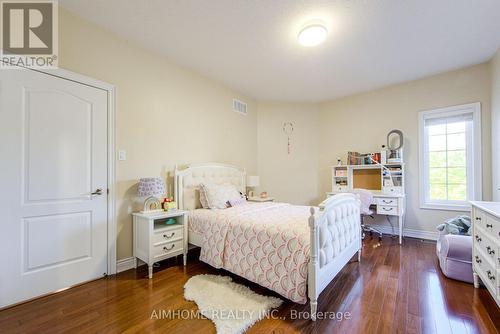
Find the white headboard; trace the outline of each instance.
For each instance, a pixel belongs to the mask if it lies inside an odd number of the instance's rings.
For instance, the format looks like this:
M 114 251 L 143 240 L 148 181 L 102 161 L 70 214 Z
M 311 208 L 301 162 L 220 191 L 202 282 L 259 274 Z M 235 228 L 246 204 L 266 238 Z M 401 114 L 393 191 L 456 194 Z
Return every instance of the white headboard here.
M 179 209 L 186 210 L 190 210 L 200 208 L 201 204 L 199 198 L 199 187 L 201 183 L 224 184 L 231 184 L 236 186 L 242 193 L 246 193 L 246 173 L 244 169 L 240 169 L 234 166 L 216 163 L 203 163 L 199 164 L 192 164 L 182 169 L 176 167 L 174 175 L 174 186 L 175 198 L 178 204 Z

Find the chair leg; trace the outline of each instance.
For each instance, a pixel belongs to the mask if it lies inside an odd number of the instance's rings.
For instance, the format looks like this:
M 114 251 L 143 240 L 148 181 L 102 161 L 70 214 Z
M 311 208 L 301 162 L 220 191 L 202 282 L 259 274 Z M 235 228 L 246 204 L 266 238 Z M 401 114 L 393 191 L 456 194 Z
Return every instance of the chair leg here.
M 361 215 L 361 223 L 362 235 L 362 239 L 364 239 L 365 235 L 364 231 L 369 231 L 371 236 L 374 232 L 375 233 L 379 234 L 379 240 L 381 240 L 383 235 L 382 232 L 375 228 L 371 226 L 364 224 L 364 218 L 367 216 Z M 374 217 L 371 215 L 369 216 L 373 219 Z
M 379 235 L 379 239 L 382 239 L 383 233 L 377 229 L 371 226 L 365 225 L 363 227 L 364 231 L 367 231 L 371 233 L 369 234 L 375 233 Z

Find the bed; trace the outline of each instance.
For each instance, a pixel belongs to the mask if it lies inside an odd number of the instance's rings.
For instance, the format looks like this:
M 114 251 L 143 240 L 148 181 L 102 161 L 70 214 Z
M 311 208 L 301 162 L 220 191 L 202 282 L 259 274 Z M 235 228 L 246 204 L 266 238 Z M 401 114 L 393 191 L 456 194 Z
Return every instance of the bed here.
M 175 169 L 175 195 L 180 209 L 189 211 L 189 220 L 188 237 L 189 243 L 201 248 L 200 259 L 216 268 L 222 268 L 272 290 L 280 294 L 291 301 L 304 304 L 309 299 L 311 310 L 311 319 L 316 320 L 318 296 L 357 252 L 359 261 L 361 254 L 361 239 L 359 201 L 355 195 L 343 194 L 331 197 L 321 204 L 319 208 L 269 202 L 257 203 L 248 203 L 225 209 L 202 209 L 199 197 L 200 184 L 205 183 L 233 185 L 244 194 L 246 175 L 244 170 L 229 165 L 213 163 L 191 165 Z

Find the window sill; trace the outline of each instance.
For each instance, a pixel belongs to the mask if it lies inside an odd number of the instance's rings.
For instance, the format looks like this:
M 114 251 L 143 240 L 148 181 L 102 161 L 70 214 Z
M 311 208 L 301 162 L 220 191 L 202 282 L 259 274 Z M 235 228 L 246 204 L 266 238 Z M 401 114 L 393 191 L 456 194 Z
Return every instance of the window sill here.
M 471 205 L 469 204 L 462 204 L 464 205 L 456 204 L 457 205 L 451 204 L 440 204 L 426 203 L 420 205 L 420 209 L 435 210 L 453 211 L 466 212 L 470 212 L 471 210 Z

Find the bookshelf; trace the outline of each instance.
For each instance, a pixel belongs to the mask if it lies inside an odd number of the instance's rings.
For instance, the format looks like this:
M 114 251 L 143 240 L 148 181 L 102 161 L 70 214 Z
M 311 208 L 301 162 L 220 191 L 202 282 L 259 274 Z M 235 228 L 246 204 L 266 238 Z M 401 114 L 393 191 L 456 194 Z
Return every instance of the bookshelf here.
M 384 164 L 385 169 L 380 165 L 375 164 L 353 165 L 342 165 L 332 166 L 332 192 L 348 192 L 355 188 L 363 188 L 374 191 L 379 191 L 386 194 L 396 194 L 400 195 L 405 193 L 404 163 L 392 163 L 388 164 Z
M 336 192 L 344 192 L 348 191 L 349 170 L 348 166 L 335 166 L 332 171 L 333 183 L 332 190 Z

